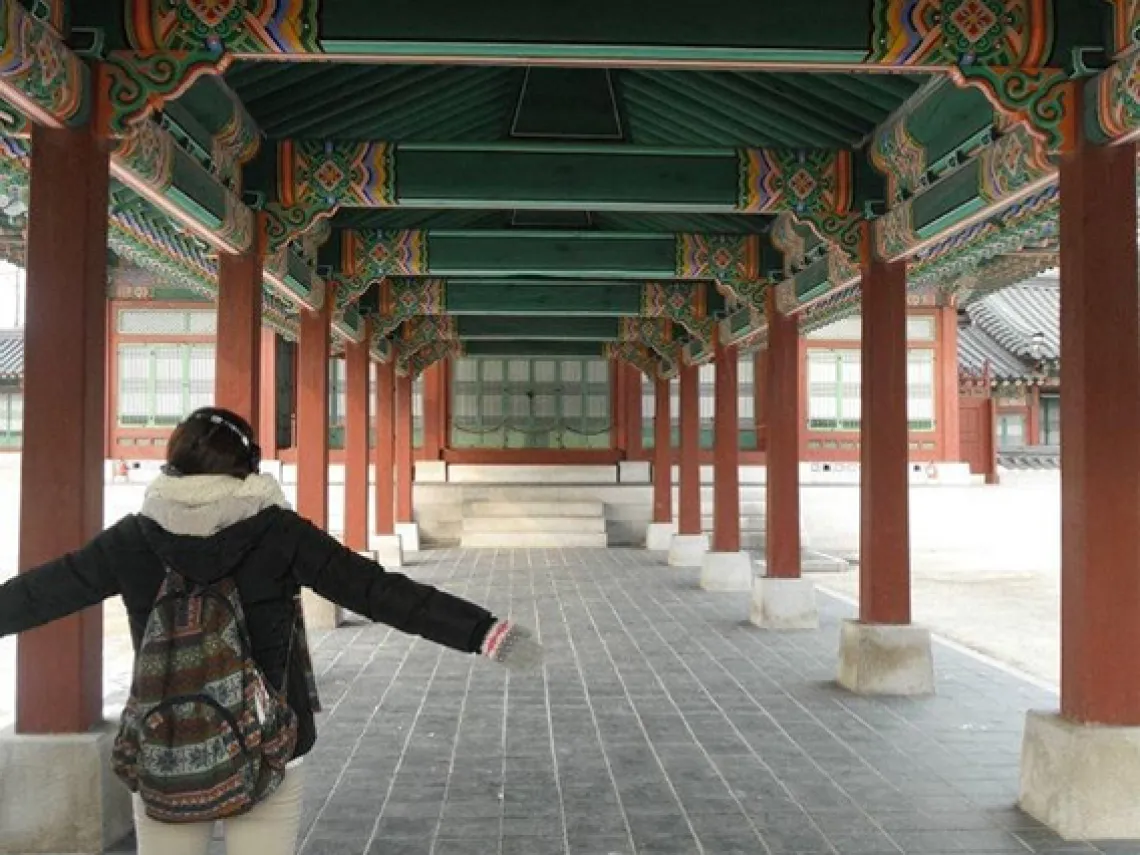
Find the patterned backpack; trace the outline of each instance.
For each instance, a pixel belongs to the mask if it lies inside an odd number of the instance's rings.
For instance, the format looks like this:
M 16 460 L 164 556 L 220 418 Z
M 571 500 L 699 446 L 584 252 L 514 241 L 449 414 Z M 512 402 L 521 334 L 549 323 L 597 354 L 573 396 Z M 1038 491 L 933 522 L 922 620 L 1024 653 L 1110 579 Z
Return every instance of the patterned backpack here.
M 170 567 L 154 603 L 136 660 L 133 683 L 111 758 L 115 773 L 141 798 L 151 819 L 169 823 L 212 821 L 242 814 L 275 791 L 283 779 L 286 765 L 292 758 L 298 735 L 297 717 L 286 702 L 289 665 L 298 631 L 304 631 L 298 596 L 282 690 L 278 693 L 252 658 L 251 645 L 239 592 L 232 577 L 207 585 L 190 584 Z

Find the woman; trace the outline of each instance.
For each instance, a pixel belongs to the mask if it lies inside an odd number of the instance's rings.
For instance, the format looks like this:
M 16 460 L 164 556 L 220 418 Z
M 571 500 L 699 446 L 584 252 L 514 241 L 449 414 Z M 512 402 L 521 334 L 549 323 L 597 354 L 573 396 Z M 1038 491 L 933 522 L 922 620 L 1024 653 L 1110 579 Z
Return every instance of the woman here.
M 315 745 L 314 698 L 307 646 L 295 643 L 296 594 L 302 585 L 350 611 L 462 652 L 482 655 L 511 668 L 533 668 L 541 662 L 541 647 L 521 628 L 459 598 L 389 572 L 347 548 L 290 510 L 276 480 L 258 473 L 261 455 L 249 423 L 232 412 L 208 407 L 192 414 L 172 433 L 163 474 L 149 486 L 140 515 L 127 517 L 74 553 L 20 575 L 0 588 L 0 637 L 27 630 L 81 610 L 117 594 L 123 596 L 137 653 L 168 568 L 193 584 L 233 578 L 244 610 L 252 658 L 273 688 L 284 690 L 297 719 L 297 745 L 280 787 L 250 811 L 224 822 L 229 855 L 287 855 L 294 851 L 299 827 L 304 757 Z M 167 824 L 150 819 L 139 796 L 135 796 L 135 820 L 140 855 L 207 855 L 214 823 Z

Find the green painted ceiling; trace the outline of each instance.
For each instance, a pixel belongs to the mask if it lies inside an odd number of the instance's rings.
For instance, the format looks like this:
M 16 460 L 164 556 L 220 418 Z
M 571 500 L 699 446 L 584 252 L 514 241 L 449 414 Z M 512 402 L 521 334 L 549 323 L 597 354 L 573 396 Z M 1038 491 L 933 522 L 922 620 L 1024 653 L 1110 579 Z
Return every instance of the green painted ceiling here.
M 308 138 L 372 139 L 402 142 L 479 142 L 527 139 L 618 141 L 636 145 L 818 148 L 855 147 L 926 80 L 923 76 L 568 69 L 412 65 L 394 66 L 312 63 L 240 62 L 225 77 L 269 138 Z
M 860 148 L 877 126 L 928 80 L 925 76 L 634 70 L 626 69 L 236 62 L 225 77 L 268 139 L 379 140 L 398 143 L 472 143 L 527 142 L 644 146 L 678 149 L 789 148 Z M 444 230 L 553 230 L 660 233 L 763 234 L 770 227 L 770 217 L 722 213 L 689 213 L 481 209 L 474 205 L 468 209 L 342 209 L 332 218 L 333 229 Z M 378 298 L 374 289 L 361 301 L 362 310 L 375 309 Z M 272 173 L 263 163 L 247 177 L 265 181 Z M 723 298 L 714 291 L 709 309 L 724 310 Z M 567 291 L 567 315 L 575 309 Z

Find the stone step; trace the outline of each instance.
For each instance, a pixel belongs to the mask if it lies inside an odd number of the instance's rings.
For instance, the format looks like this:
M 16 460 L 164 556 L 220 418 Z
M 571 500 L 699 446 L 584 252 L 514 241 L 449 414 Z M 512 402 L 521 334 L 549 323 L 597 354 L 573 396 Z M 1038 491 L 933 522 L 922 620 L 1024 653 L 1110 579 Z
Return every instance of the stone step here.
M 463 522 L 463 535 L 482 533 L 502 532 L 523 534 L 537 532 L 542 533 L 579 532 L 604 535 L 606 528 L 606 520 L 601 517 L 544 517 L 530 516 L 517 518 L 507 517 L 490 517 L 466 518 Z
M 608 545 L 605 533 L 573 532 L 482 532 L 478 533 L 464 533 L 461 539 L 460 547 L 472 549 L 496 548 L 604 548 Z
M 512 484 L 531 485 L 554 484 L 617 484 L 619 471 L 615 465 L 468 465 L 454 464 L 448 467 L 448 480 L 454 484 Z
M 766 518 L 762 516 L 742 516 L 740 519 L 740 526 L 741 530 L 762 532 L 766 531 Z M 702 517 L 702 529 L 705 531 L 712 531 L 714 524 L 714 518 L 710 515 Z
M 587 502 L 569 501 L 565 502 L 489 501 L 477 501 L 464 504 L 463 512 L 464 518 L 605 518 L 605 504 L 600 502 Z

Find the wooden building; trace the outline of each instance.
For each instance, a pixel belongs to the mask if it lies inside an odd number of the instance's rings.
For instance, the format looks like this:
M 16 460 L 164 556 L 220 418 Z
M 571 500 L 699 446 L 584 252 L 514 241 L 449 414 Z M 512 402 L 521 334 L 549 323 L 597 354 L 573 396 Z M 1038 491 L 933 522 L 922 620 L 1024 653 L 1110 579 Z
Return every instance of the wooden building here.
M 953 406 L 954 305 L 981 283 L 996 289 L 1060 265 L 1064 293 L 1063 662 L 1059 712 L 1028 717 L 1022 806 L 1069 837 L 1140 836 L 1134 802 L 1140 717 L 1140 529 L 1135 525 L 1140 470 L 1140 296 L 1137 253 L 1137 139 L 1140 135 L 1140 3 L 1081 0 L 721 0 L 703 7 L 610 0 L 589 11 L 568 2 L 368 3 L 351 0 L 0 1 L 0 204 L 27 268 L 23 475 L 19 564 L 26 569 L 86 541 L 100 528 L 109 379 L 126 414 L 114 447 L 156 450 L 177 409 L 207 398 L 207 336 L 215 335 L 213 400 L 258 423 L 270 456 L 294 446 L 298 511 L 323 528 L 329 524 L 331 358 L 344 354 L 345 544 L 364 551 L 413 523 L 415 380 L 422 377 L 420 458 L 496 466 L 541 455 L 616 469 L 645 453 L 643 382 L 653 383 L 652 490 L 652 527 L 667 533 L 673 565 L 698 566 L 706 589 L 749 592 L 767 607 L 811 601 L 801 562 L 799 489 L 802 453 L 859 456 L 861 521 L 859 618 L 842 624 L 839 684 L 863 695 L 934 690 L 930 635 L 911 624 L 908 485 L 916 454 L 950 457 L 967 411 Z M 21 639 L 17 720 L 16 762 L 24 785 L 0 791 L 0 816 L 48 775 L 60 794 L 32 805 L 52 851 L 77 851 L 76 840 L 129 821 L 129 811 L 79 829 L 77 804 L 90 804 L 102 757 L 90 735 L 103 713 L 97 608 Z M 217 302 L 216 330 L 205 315 L 170 307 L 158 342 L 146 316 L 119 311 L 111 350 L 106 289 L 125 260 L 154 277 L 136 295 L 161 309 L 171 288 Z M 741 542 L 741 462 L 761 453 L 766 464 L 765 575 L 757 577 Z M 42 760 L 45 735 L 89 747 L 66 780 Z M 740 417 L 740 375 L 749 358 L 763 389 L 750 419 Z M 700 371 L 712 364 L 711 447 L 703 450 Z M 859 350 L 858 437 L 847 369 Z M 932 294 L 932 322 L 907 312 L 915 294 Z M 0 850 L 31 852 L 4 823 Z M 711 494 L 712 538 L 702 534 L 702 494 Z M 832 325 L 860 315 L 859 341 Z
M 23 395 L 24 359 L 23 330 L 0 330 L 0 453 L 17 450 L 22 446 L 23 428 Z

